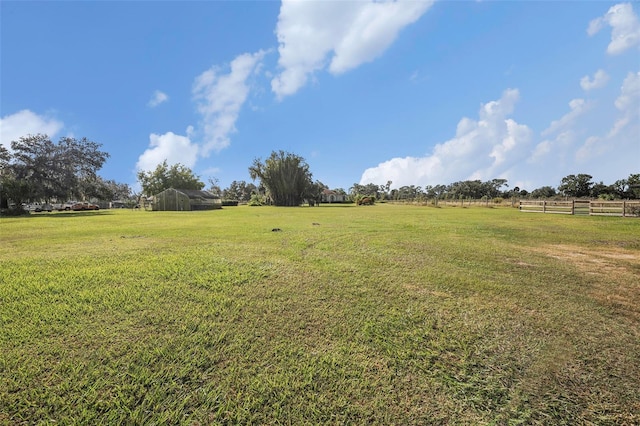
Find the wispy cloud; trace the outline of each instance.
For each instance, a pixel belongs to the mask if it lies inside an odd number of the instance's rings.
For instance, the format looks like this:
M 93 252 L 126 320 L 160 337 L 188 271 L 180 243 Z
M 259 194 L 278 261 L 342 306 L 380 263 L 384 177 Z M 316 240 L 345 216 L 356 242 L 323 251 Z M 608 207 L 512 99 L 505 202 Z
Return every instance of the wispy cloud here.
M 378 57 L 395 41 L 401 29 L 418 20 L 432 5 L 434 1 L 400 1 L 388 2 L 366 1 L 318 1 L 306 2 L 291 0 L 282 0 L 276 31 L 279 43 L 279 56 L 278 65 L 282 70 L 271 82 L 272 90 L 279 99 L 293 94 L 306 84 L 310 76 L 315 72 L 327 68 L 332 74 L 336 75 L 357 67 Z
M 559 119 L 552 121 L 549 127 L 541 132 L 544 137 L 564 130 L 565 131 L 572 126 L 576 119 L 593 107 L 593 103 L 579 98 L 578 99 L 574 99 L 569 102 L 570 111 Z
M 200 129 L 204 139 L 201 149 L 200 154 L 206 157 L 212 151 L 220 151 L 230 144 L 229 135 L 236 131 L 235 123 L 250 91 L 248 80 L 251 75 L 258 70 L 266 52 L 261 50 L 253 54 L 247 53 L 237 56 L 230 64 L 228 73 L 223 73 L 221 67 L 215 66 L 204 72 L 196 78 L 193 87 L 193 96 L 197 104 L 198 111 L 201 116 Z
M 163 91 L 156 90 L 153 95 L 152 97 L 147 104 L 149 107 L 153 108 L 163 103 L 168 101 L 169 99 L 168 95 L 162 92 Z
M 637 140 L 640 133 L 640 72 L 630 72 L 625 78 L 620 90 L 620 94 L 613 104 L 620 113 L 605 136 L 592 136 L 586 139 L 584 144 L 577 150 L 575 156 L 577 161 L 581 163 L 592 162 L 599 162 L 606 153 L 620 153 L 616 156 L 620 168 L 626 163 L 640 170 L 640 145 Z
M 64 123 L 50 116 L 37 114 L 27 109 L 0 118 L 0 144 L 9 149 L 11 142 L 29 134 L 47 134 L 50 138 L 54 138 L 64 127 Z
M 605 86 L 609 80 L 608 74 L 604 70 L 600 69 L 594 74 L 593 78 L 590 78 L 588 75 L 583 77 L 580 81 L 580 84 L 583 90 L 588 91 L 595 89 L 601 88 Z
M 586 32 L 591 36 L 599 32 L 606 24 L 612 28 L 611 41 L 608 46 L 607 52 L 612 55 L 616 55 L 636 46 L 640 46 L 640 21 L 634 11 L 631 3 L 621 3 L 611 7 L 606 14 L 591 21 Z

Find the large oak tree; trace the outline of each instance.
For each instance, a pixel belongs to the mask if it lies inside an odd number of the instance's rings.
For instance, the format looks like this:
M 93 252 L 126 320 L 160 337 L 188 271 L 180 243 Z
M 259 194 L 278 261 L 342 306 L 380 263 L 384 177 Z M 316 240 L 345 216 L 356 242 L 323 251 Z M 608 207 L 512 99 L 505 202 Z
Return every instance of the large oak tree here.
M 101 150 L 101 144 L 84 138 L 80 139 L 63 136 L 56 145 L 46 134 L 27 135 L 11 142 L 11 150 L 3 149 L 1 153 L 0 172 L 2 198 L 11 200 L 19 206 L 21 202 L 60 200 L 75 198 L 85 199 L 94 195 L 96 186 L 91 184 L 98 179 L 97 172 L 109 157 L 108 153 Z
M 138 172 L 137 177 L 142 189 L 143 193 L 148 196 L 152 196 L 170 188 L 179 189 L 200 190 L 204 188 L 205 184 L 187 167 L 179 163 L 169 166 L 166 160 L 157 166 L 155 170 L 149 171 L 142 171 Z

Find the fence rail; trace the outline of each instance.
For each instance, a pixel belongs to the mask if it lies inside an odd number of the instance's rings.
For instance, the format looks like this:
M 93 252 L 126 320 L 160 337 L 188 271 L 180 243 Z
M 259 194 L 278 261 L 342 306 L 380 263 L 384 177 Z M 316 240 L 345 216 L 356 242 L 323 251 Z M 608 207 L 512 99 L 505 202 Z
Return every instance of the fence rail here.
M 640 200 L 611 201 L 591 200 L 572 200 L 566 201 L 544 200 L 525 200 L 519 202 L 519 210 L 523 212 L 546 213 L 558 214 L 604 216 L 636 217 L 640 216 Z

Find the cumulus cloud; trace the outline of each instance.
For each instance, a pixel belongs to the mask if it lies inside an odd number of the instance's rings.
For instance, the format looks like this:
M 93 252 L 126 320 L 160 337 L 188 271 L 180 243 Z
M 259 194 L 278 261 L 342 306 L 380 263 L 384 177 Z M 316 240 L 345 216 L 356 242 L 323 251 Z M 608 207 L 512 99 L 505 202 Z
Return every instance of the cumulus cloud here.
M 179 163 L 187 167 L 192 168 L 195 164 L 197 160 L 199 150 L 198 145 L 192 142 L 191 137 L 193 131 L 192 127 L 188 127 L 186 136 L 178 135 L 170 132 L 160 135 L 153 133 L 149 136 L 150 141 L 149 146 L 144 153 L 140 155 L 136 167 L 137 170 L 146 171 L 154 170 L 160 164 L 166 160 L 169 165 L 171 165 Z
M 612 55 L 616 55 L 636 46 L 640 46 L 640 21 L 634 11 L 631 3 L 621 3 L 611 7 L 606 14 L 591 21 L 586 32 L 592 36 L 601 30 L 606 24 L 612 28 L 611 41 L 608 46 L 607 52 Z
M 609 79 L 608 74 L 604 70 L 600 69 L 594 74 L 593 78 L 588 77 L 590 76 L 585 76 L 580 80 L 580 84 L 583 90 L 588 91 L 595 89 L 601 88 L 605 86 Z
M 524 159 L 530 148 L 532 132 L 526 125 L 519 124 L 508 117 L 513 112 L 515 104 L 520 97 L 517 89 L 510 89 L 505 91 L 499 100 L 489 102 L 481 106 L 478 119 L 462 118 L 458 124 L 455 137 L 435 146 L 432 153 L 424 157 L 414 157 L 394 158 L 384 162 L 375 167 L 365 170 L 360 180 L 361 184 L 385 182 L 391 180 L 395 187 L 407 185 L 432 185 L 468 179 L 490 179 L 509 175 L 514 164 Z
M 195 79 L 193 86 L 193 96 L 197 103 L 197 109 L 201 116 L 201 130 L 204 140 L 200 152 L 201 156 L 208 156 L 211 151 L 220 151 L 230 144 L 229 135 L 236 131 L 235 124 L 242 106 L 245 102 L 250 91 L 250 87 L 247 81 L 252 74 L 257 71 L 266 52 L 261 50 L 252 54 L 247 53 L 237 56 L 230 64 L 230 69 L 229 73 L 223 73 L 220 67 L 215 66 L 204 72 Z
M 37 114 L 27 109 L 0 118 L 0 144 L 10 149 L 11 142 L 29 134 L 46 134 L 52 139 L 64 128 L 64 123 L 50 116 Z
M 433 2 L 429 0 L 413 1 L 320 1 L 306 2 L 291 0 L 282 0 L 276 31 L 279 43 L 279 56 L 278 65 L 282 70 L 271 82 L 272 91 L 280 98 L 293 94 L 306 84 L 309 78 L 314 72 L 327 68 L 334 74 L 339 74 L 371 61 L 381 55 L 396 39 L 401 29 L 416 21 L 429 9 Z
M 169 97 L 164 93 L 158 90 L 156 90 L 149 101 L 147 105 L 152 108 L 157 106 L 164 102 L 168 101 Z

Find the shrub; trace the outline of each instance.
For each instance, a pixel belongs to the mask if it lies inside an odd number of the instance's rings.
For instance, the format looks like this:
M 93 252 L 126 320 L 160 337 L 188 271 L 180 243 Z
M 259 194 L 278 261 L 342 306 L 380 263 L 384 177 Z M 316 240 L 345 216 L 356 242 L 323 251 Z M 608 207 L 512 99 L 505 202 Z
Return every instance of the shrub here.
M 30 212 L 20 207 L 16 208 L 12 208 L 4 209 L 0 210 L 0 216 L 21 216 L 28 215 L 31 213 Z
M 363 197 L 359 197 L 357 200 L 357 205 L 373 205 L 375 201 L 375 197 L 365 196 Z
M 263 198 L 257 194 L 253 194 L 251 198 L 248 203 L 249 206 L 261 206 L 265 203 L 263 203 Z
M 630 215 L 638 217 L 640 217 L 640 206 L 638 205 L 632 205 L 627 207 L 627 211 Z

